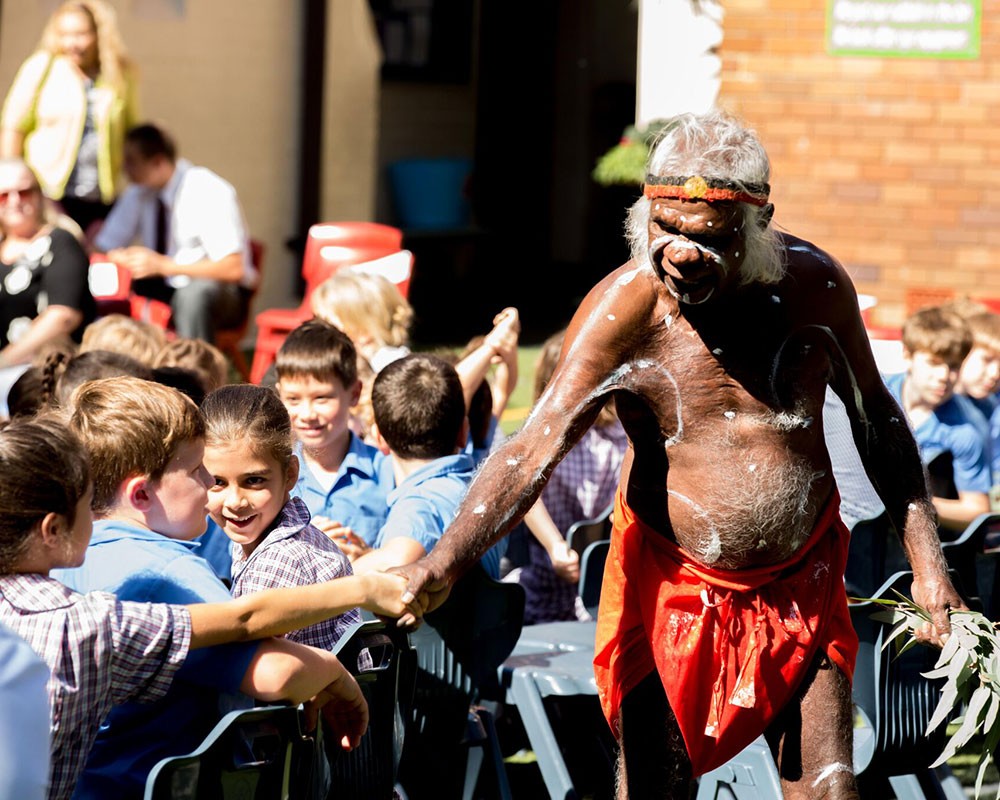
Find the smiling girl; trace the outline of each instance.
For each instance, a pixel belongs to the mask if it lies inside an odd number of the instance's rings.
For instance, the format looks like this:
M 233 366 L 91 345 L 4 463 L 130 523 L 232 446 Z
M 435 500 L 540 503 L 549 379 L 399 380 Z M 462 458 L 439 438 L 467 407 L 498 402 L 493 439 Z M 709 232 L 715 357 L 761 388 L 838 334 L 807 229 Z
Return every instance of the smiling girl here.
M 212 476 L 208 504 L 210 516 L 232 541 L 232 593 L 234 598 L 276 587 L 306 585 L 352 575 L 351 564 L 333 541 L 310 523 L 310 513 L 301 499 L 289 497 L 298 477 L 299 463 L 292 451 L 292 437 L 289 416 L 278 396 L 268 388 L 245 384 L 222 387 L 208 396 L 201 408 L 206 422 L 205 467 Z M 345 614 L 289 634 L 285 638 L 329 650 L 347 628 L 361 618 L 355 608 Z M 373 576 L 377 582 L 384 576 Z

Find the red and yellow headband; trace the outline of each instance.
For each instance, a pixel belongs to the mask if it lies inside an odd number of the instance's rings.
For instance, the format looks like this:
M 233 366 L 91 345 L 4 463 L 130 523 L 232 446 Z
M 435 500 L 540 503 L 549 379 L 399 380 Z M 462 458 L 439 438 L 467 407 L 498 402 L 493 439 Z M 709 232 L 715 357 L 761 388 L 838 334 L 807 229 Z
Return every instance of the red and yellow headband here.
M 664 198 L 689 200 L 745 202 L 759 207 L 767 204 L 770 190 L 769 184 L 740 184 L 728 180 L 698 176 L 657 176 L 650 174 L 646 176 L 643 194 L 647 199 Z

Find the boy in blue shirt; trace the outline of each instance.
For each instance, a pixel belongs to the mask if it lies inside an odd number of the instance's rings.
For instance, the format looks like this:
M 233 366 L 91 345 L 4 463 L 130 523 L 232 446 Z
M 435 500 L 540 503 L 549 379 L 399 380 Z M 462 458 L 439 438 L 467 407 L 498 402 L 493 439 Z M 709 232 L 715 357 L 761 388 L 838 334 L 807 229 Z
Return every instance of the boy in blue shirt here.
M 363 442 L 350 429 L 351 408 L 357 405 L 361 393 L 355 345 L 338 328 L 319 320 L 310 320 L 289 334 L 276 355 L 277 391 L 289 414 L 298 443 L 296 450 L 300 465 L 299 477 L 292 494 L 303 499 L 312 517 L 312 524 L 334 539 L 349 558 L 355 556 L 359 546 L 372 544 L 388 513 L 386 494 L 392 487 L 391 468 L 377 449 Z
M 990 454 L 994 491 L 1000 487 L 1000 398 L 996 395 L 1000 386 L 1000 314 L 987 310 L 966 316 L 966 321 L 972 334 L 973 346 L 962 365 L 956 387 L 956 395 L 964 401 L 970 417 L 974 419 L 987 441 Z
M 205 531 L 209 476 L 202 463 L 204 423 L 195 404 L 174 389 L 133 377 L 88 382 L 72 395 L 66 421 L 82 441 L 90 456 L 94 490 L 93 508 L 96 518 L 85 562 L 78 568 L 52 570 L 52 576 L 78 592 L 107 591 L 123 600 L 188 604 L 227 601 L 231 596 L 191 540 Z M 192 752 L 227 711 L 252 705 L 252 700 L 301 702 L 320 691 L 329 653 L 289 641 L 274 640 L 209 647 L 189 654 L 166 695 L 154 704 L 127 703 L 115 707 L 105 719 L 73 798 L 141 798 L 149 770 L 162 758 Z M 359 605 L 376 608 L 360 598 L 352 578 L 342 578 L 330 585 L 345 594 L 343 610 L 331 609 L 331 616 Z
M 902 333 L 906 372 L 886 377 L 885 383 L 902 408 L 913 431 L 923 462 L 929 473 L 933 500 L 942 527 L 960 532 L 979 514 L 989 510 L 990 468 L 985 440 L 972 419 L 953 395 L 960 368 L 972 347 L 972 334 L 963 319 L 953 312 L 935 307 L 919 310 L 906 320 Z
M 374 543 L 374 549 L 368 549 L 353 562 L 355 575 L 414 562 L 432 549 L 454 517 L 470 483 L 474 469 L 472 458 L 463 452 L 468 426 L 462 385 L 455 368 L 440 358 L 425 354 L 411 354 L 388 365 L 376 377 L 372 389 L 375 434 L 382 452 L 390 457 L 396 485 L 388 494 L 388 516 Z M 481 562 L 490 576 L 497 579 L 506 539 L 483 555 Z

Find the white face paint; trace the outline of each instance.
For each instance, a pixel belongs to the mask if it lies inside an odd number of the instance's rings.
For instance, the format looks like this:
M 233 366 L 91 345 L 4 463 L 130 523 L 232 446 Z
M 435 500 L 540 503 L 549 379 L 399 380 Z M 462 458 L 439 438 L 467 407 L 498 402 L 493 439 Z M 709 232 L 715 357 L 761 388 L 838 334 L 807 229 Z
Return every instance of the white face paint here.
M 812 784 L 812 788 L 816 788 L 822 783 L 838 773 L 853 773 L 852 767 L 842 763 L 832 763 L 823 768 L 816 779 Z

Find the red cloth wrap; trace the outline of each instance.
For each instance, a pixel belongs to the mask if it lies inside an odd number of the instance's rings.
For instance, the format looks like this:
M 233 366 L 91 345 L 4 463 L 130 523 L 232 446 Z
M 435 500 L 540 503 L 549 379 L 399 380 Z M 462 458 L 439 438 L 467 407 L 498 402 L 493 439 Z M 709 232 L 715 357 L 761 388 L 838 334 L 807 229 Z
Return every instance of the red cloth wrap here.
M 658 672 L 680 727 L 696 777 L 726 762 L 759 736 L 794 694 L 820 646 L 834 664 L 851 680 L 859 642 L 850 620 L 843 580 L 850 534 L 839 517 L 839 498 L 835 491 L 807 541 L 792 558 L 775 565 L 744 570 L 716 570 L 693 561 L 679 546 L 640 521 L 626 505 L 620 489 L 615 502 L 613 533 L 603 583 L 597 629 L 594 665 L 598 690 L 605 715 L 616 734 L 622 698 L 653 670 Z

